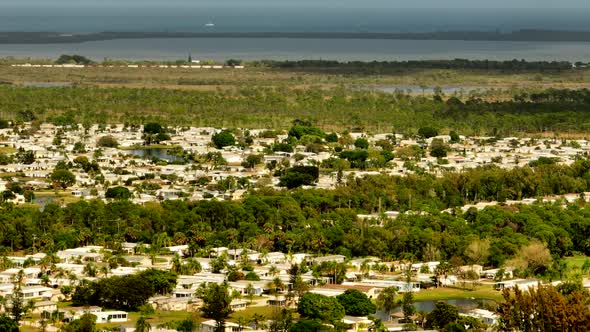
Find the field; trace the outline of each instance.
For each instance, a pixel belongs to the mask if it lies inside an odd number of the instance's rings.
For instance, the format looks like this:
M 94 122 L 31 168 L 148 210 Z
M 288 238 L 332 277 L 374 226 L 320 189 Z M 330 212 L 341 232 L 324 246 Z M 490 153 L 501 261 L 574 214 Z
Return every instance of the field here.
M 580 110 L 586 107 L 585 103 L 563 105 L 558 109 L 548 102 L 522 112 L 522 106 L 508 104 L 515 95 L 557 89 L 590 88 L 590 70 L 531 71 L 411 69 L 377 71 L 327 68 L 291 68 L 247 67 L 243 69 L 210 69 L 99 67 L 77 68 L 27 68 L 2 65 L 0 71 L 0 119 L 6 120 L 52 122 L 59 125 L 78 123 L 121 123 L 142 124 L 152 121 L 175 126 L 288 129 L 295 119 L 304 119 L 327 131 L 361 130 L 370 133 L 394 132 L 413 135 L 419 127 L 434 126 L 444 133 L 454 130 L 466 135 L 495 135 L 495 131 L 504 136 L 562 134 L 575 136 L 587 132 L 590 127 L 590 117 Z M 463 101 L 474 100 L 485 103 L 465 110 L 449 112 L 446 100 L 454 96 Z M 434 101 L 435 90 L 442 98 Z M 495 105 L 498 100 L 509 105 Z
M 423 87 L 429 88 L 451 86 L 456 87 L 511 90 L 522 89 L 571 88 L 590 87 L 590 70 L 579 70 L 563 72 L 540 72 L 507 73 L 499 71 L 469 70 L 402 70 L 394 72 L 372 74 L 368 73 L 344 73 L 333 70 L 300 70 L 274 69 L 259 67 L 248 67 L 244 69 L 185 69 L 139 68 L 29 68 L 0 66 L 0 81 L 17 85 L 35 83 L 66 83 L 104 87 L 161 88 L 208 91 L 232 89 L 240 89 L 246 86 L 267 87 L 288 87 L 294 89 L 317 87 L 325 88 L 370 86 Z

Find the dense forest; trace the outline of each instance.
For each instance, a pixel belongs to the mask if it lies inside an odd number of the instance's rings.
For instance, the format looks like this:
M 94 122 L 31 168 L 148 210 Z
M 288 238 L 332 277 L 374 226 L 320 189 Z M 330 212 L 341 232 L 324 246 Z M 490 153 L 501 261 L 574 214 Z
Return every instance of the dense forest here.
M 97 200 L 77 202 L 64 207 L 49 203 L 42 212 L 33 208 L 18 208 L 5 204 L 0 219 L 0 244 L 5 252 L 35 248 L 49 251 L 89 244 L 111 244 L 118 241 L 172 243 L 190 245 L 193 254 L 208 254 L 208 248 L 217 246 L 246 247 L 260 251 L 307 252 L 320 254 L 339 253 L 350 257 L 377 256 L 386 259 L 412 258 L 421 260 L 436 259 L 464 262 L 471 261 L 465 250 L 474 241 L 483 241 L 489 244 L 489 255 L 478 263 L 497 267 L 518 253 L 521 247 L 537 242 L 544 243 L 556 259 L 579 251 L 590 255 L 590 208 L 581 201 L 562 209 L 562 203 L 491 207 L 481 211 L 452 209 L 450 213 L 440 213 L 442 209 L 451 208 L 481 200 L 495 200 L 518 199 L 552 194 L 577 193 L 590 190 L 590 161 L 580 161 L 568 167 L 552 164 L 506 170 L 495 168 L 482 168 L 460 173 L 448 173 L 439 178 L 429 175 L 411 175 L 406 177 L 370 176 L 360 179 L 350 178 L 335 190 L 302 190 L 276 191 L 269 189 L 252 190 L 243 201 L 165 201 L 161 204 L 136 205 L 123 199 L 106 203 Z M 357 213 L 383 212 L 387 210 L 410 211 L 393 220 L 386 220 L 380 228 L 375 221 L 357 219 Z
M 192 91 L 149 89 L 69 87 L 44 88 L 0 86 L 0 113 L 5 120 L 28 121 L 34 120 L 66 125 L 77 123 L 121 123 L 140 124 L 154 121 L 169 125 L 188 125 L 239 128 L 261 128 L 288 129 L 293 120 L 306 119 L 325 130 L 357 130 L 414 134 L 421 127 L 435 127 L 444 132 L 455 130 L 467 135 L 511 135 L 523 133 L 560 132 L 586 132 L 590 130 L 589 90 L 547 90 L 542 92 L 516 96 L 510 100 L 490 101 L 473 96 L 451 97 L 438 94 L 433 97 L 421 96 L 411 96 L 404 92 L 386 93 L 339 88 L 327 90 L 318 88 L 294 89 L 287 87 L 266 88 L 262 87 L 245 88 L 238 91 Z

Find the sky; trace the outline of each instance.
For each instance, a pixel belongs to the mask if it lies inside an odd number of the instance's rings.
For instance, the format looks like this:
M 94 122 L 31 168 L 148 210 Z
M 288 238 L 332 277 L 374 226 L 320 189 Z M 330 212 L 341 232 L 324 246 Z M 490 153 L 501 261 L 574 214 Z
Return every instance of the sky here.
M 590 0 L 496 0 L 492 1 L 484 0 L 357 0 L 0 0 L 1 6 L 18 7 L 38 6 L 47 7 L 132 7 L 163 6 L 218 7 L 248 7 L 252 6 L 261 7 L 289 8 L 316 7 L 381 8 L 492 8 L 562 8 L 566 9 L 575 8 L 590 8 Z

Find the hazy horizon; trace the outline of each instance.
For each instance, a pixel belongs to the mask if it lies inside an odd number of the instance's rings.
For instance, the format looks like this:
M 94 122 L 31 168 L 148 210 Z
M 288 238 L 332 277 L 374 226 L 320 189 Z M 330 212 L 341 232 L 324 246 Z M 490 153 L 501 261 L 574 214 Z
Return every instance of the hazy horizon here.
M 98 2 L 91 0 L 20 0 L 16 1 L 5 1 L 4 7 L 71 7 L 81 8 L 85 7 L 100 8 L 111 7 L 120 8 L 153 6 L 158 7 L 167 7 L 176 6 L 200 8 L 207 7 L 239 7 L 288 8 L 380 8 L 389 9 L 422 8 L 436 9 L 441 8 L 464 8 L 483 9 L 492 8 L 501 9 L 512 8 L 533 9 L 549 8 L 553 9 L 558 8 L 570 9 L 581 8 L 590 8 L 590 3 L 586 0 L 564 0 L 557 2 L 553 0 L 497 0 L 492 2 L 468 0 L 446 0 L 442 6 L 440 0 L 415 0 L 411 2 L 396 0 L 367 0 L 363 1 L 353 0 L 244 0 L 122 0 L 102 0 Z

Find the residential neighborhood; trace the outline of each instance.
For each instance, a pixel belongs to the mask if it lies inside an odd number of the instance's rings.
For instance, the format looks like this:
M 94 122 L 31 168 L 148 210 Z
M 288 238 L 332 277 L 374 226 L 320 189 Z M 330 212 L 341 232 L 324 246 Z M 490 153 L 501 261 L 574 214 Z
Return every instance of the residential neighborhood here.
M 246 312 L 263 308 L 269 312 L 283 308 L 296 308 L 302 286 L 293 284 L 293 266 L 298 266 L 306 272 L 300 274 L 304 292 L 335 298 L 352 290 L 360 292 L 372 300 L 377 300 L 382 291 L 393 288 L 397 294 L 435 292 L 441 288 L 479 289 L 492 294 L 508 287 L 531 288 L 539 286 L 544 281 L 513 279 L 511 268 L 502 269 L 503 276 L 497 276 L 498 271 L 484 270 L 478 265 L 464 266 L 453 268 L 439 262 L 416 263 L 399 261 L 384 262 L 374 257 L 350 260 L 342 256 L 316 256 L 312 254 L 270 253 L 224 248 L 211 248 L 210 257 L 191 258 L 183 256 L 188 248 L 166 247 L 155 257 L 150 254 L 149 245 L 134 243 L 121 243 L 119 248 L 135 247 L 134 254 L 123 255 L 123 250 L 112 250 L 98 245 L 59 251 L 53 255 L 37 254 L 27 257 L 24 266 L 20 257 L 3 257 L 4 261 L 21 267 L 7 269 L 0 273 L 0 296 L 11 302 L 18 274 L 21 278 L 23 299 L 32 303 L 23 324 L 31 324 L 40 319 L 50 322 L 46 327 L 49 332 L 87 313 L 94 315 L 98 326 L 114 326 L 128 332 L 135 324 L 129 312 L 105 309 L 97 306 L 71 307 L 72 289 L 89 281 L 111 277 L 132 275 L 148 270 L 178 271 L 179 267 L 196 260 L 198 268 L 191 274 L 179 274 L 171 293 L 150 297 L 146 303 L 156 312 L 150 322 L 156 331 L 169 331 L 165 328 L 167 320 L 158 320 L 167 313 L 198 313 L 203 303 L 200 293 L 204 286 L 212 284 L 227 285 L 232 298 L 230 307 L 233 312 Z M 478 300 L 466 300 L 459 307 L 462 315 L 475 318 L 491 329 L 497 324 L 498 316 L 491 311 L 481 308 Z M 404 326 L 404 315 L 399 307 L 391 312 L 380 309 L 377 314 L 389 331 L 402 331 Z M 348 326 L 347 331 L 368 331 L 374 324 L 373 320 L 365 316 L 346 316 L 340 321 Z M 272 317 L 265 317 L 267 321 L 244 325 L 228 322 L 225 331 L 267 331 Z M 329 273 L 317 273 L 317 266 L 334 266 L 341 264 L 346 268 L 337 274 L 338 281 Z M 216 321 L 204 320 L 200 322 L 200 331 L 213 331 Z M 432 305 L 433 301 L 422 300 L 415 303 L 418 308 Z M 220 271 L 213 270 L 218 261 L 224 261 L 225 267 Z M 237 270 L 242 276 L 234 279 Z M 464 272 L 474 272 L 475 278 Z M 419 322 L 419 315 L 412 318 Z
M 321 168 L 317 180 L 309 184 L 314 188 L 329 189 L 348 179 L 381 174 L 401 176 L 426 172 L 439 176 L 450 171 L 460 171 L 490 165 L 505 169 L 525 166 L 540 160 L 570 165 L 590 151 L 590 143 L 586 140 L 477 137 L 432 136 L 427 139 L 390 134 L 348 133 L 336 134 L 335 143 L 291 143 L 288 133 L 263 130 L 246 130 L 234 131 L 239 142 L 218 149 L 212 141 L 214 135 L 225 131 L 220 129 L 186 127 L 168 128 L 164 139 L 152 145 L 142 127 L 121 125 L 61 126 L 46 123 L 33 130 L 29 124 L 0 130 L 0 147 L 5 155 L 14 155 L 0 163 L 1 173 L 0 190 L 7 193 L 4 199 L 15 204 L 31 203 L 43 206 L 49 202 L 64 204 L 82 199 L 107 199 L 107 189 L 115 187 L 126 187 L 131 194 L 130 201 L 140 204 L 168 200 L 240 200 L 248 189 L 266 187 L 280 188 L 279 171 L 295 165 L 315 166 Z M 360 167 L 352 162 L 334 168 L 334 160 L 343 160 L 341 151 L 359 149 L 354 142 L 367 142 L 361 149 L 392 152 L 387 161 L 367 159 Z M 63 166 L 74 175 L 75 180 L 64 183 L 52 181 L 51 176 L 55 169 Z M 426 153 L 433 141 L 445 144 L 444 157 Z M 472 207 L 481 208 L 498 202 L 479 202 Z M 398 211 L 383 211 L 388 218 L 396 218 Z M 521 203 L 529 204 L 535 201 L 527 198 L 517 202 L 504 202 L 508 204 Z M 580 199 L 580 195 L 563 196 L 568 200 Z M 359 215 L 360 218 L 372 218 L 372 215 Z M 15 184 L 21 190 L 10 191 Z

